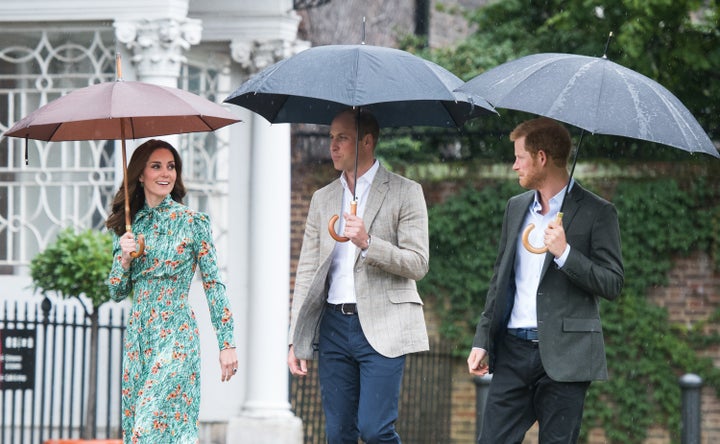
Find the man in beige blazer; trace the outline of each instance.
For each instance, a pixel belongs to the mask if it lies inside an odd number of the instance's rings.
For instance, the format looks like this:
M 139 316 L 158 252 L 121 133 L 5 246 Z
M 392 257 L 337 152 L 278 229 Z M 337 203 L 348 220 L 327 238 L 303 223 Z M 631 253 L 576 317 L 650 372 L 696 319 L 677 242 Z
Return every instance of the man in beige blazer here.
M 367 443 L 401 443 L 395 427 L 405 354 L 427 350 L 429 346 L 421 299 L 415 283 L 428 272 L 429 250 L 427 209 L 421 186 L 382 167 L 374 157 L 379 131 L 377 120 L 367 111 L 349 109 L 337 115 L 330 127 L 330 152 L 335 168 L 342 172 L 341 177 L 315 192 L 311 201 L 295 280 L 289 336 L 288 366 L 293 376 L 307 375 L 307 360 L 317 356 L 328 443 L 357 443 L 358 437 Z M 349 241 L 337 242 L 328 232 L 328 222 L 342 208 L 338 231 Z M 353 215 L 349 209 L 353 196 L 357 203 L 357 215 Z M 357 181 L 354 175 L 357 155 Z

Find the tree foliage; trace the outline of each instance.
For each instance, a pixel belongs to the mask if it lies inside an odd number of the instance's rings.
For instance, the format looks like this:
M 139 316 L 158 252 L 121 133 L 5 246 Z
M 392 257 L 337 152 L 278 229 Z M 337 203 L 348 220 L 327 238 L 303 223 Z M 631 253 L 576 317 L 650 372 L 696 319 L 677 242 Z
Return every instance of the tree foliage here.
M 90 229 L 76 234 L 73 229 L 69 228 L 60 232 L 55 241 L 44 250 L 33 258 L 30 265 L 30 271 L 34 290 L 44 293 L 53 292 L 64 298 L 79 297 L 84 296 L 89 299 L 95 309 L 111 299 L 105 282 L 110 270 L 112 255 L 112 241 L 109 234 Z
M 571 53 L 598 57 L 604 54 L 609 32 L 614 35 L 606 51 L 609 59 L 655 80 L 677 96 L 693 114 L 712 139 L 720 139 L 720 69 L 720 6 L 716 0 L 609 0 L 601 2 L 586 0 L 547 0 L 535 2 L 520 0 L 493 1 L 488 5 L 466 13 L 468 20 L 477 30 L 454 47 L 435 49 L 422 49 L 417 40 L 409 37 L 402 41 L 404 48 L 436 62 L 466 81 L 499 64 L 530 54 L 553 52 Z M 420 132 L 462 138 L 464 147 L 463 159 L 484 158 L 506 161 L 506 141 L 502 138 L 521 120 L 528 118 L 527 114 L 500 109 L 501 118 L 483 117 L 467 123 L 458 134 L 431 130 Z M 582 148 L 583 159 L 611 157 L 637 159 L 683 159 L 684 153 L 659 145 L 608 136 L 586 137 Z M 436 137 L 426 138 L 424 149 L 437 154 Z

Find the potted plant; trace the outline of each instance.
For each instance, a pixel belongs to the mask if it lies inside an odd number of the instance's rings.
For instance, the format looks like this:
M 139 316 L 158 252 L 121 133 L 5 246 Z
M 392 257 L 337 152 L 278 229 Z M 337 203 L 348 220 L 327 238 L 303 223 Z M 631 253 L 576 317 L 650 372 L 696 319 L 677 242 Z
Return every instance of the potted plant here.
M 69 228 L 60 232 L 54 242 L 33 258 L 30 264 L 30 273 L 35 291 L 39 291 L 45 295 L 50 291 L 64 298 L 76 298 L 82 306 L 91 326 L 90 351 L 90 362 L 86 416 L 81 435 L 82 439 L 91 439 L 92 427 L 96 420 L 97 373 L 98 351 L 98 315 L 100 306 L 111 299 L 105 281 L 110 270 L 112 259 L 112 239 L 109 233 L 89 229 L 81 232 Z M 77 440 L 63 441 L 53 440 L 52 443 L 65 442 L 77 442 Z M 118 439 L 99 442 L 120 442 Z M 85 301 L 89 301 L 92 306 L 91 311 Z

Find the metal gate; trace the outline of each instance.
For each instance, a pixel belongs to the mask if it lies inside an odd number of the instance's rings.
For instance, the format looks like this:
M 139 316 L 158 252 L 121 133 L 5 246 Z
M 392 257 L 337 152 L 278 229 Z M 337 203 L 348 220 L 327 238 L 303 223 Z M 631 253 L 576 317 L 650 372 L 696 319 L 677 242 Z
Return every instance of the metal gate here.
M 91 426 L 96 438 L 117 438 L 121 437 L 120 422 L 122 347 L 124 337 L 126 311 L 119 304 L 106 304 L 99 310 L 98 360 L 93 360 L 89 353 L 91 324 L 82 305 L 69 303 L 53 304 L 47 296 L 40 304 L 28 302 L 5 302 L 0 315 L 0 352 L 2 369 L 0 383 L 0 444 L 40 444 L 50 438 L 79 438 L 87 413 L 88 395 L 94 391 L 96 402 L 96 420 Z M 97 365 L 98 377 L 97 387 L 88 387 L 87 378 L 92 364 Z

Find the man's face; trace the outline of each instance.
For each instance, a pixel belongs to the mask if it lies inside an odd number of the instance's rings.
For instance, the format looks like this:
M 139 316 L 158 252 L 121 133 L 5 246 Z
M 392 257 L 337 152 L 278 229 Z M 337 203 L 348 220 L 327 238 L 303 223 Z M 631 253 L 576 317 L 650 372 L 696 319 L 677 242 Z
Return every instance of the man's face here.
M 339 171 L 352 171 L 355 165 L 356 145 L 356 133 L 355 118 L 352 113 L 342 113 L 332 121 L 330 129 L 330 153 L 335 169 Z
M 515 161 L 513 165 L 513 169 L 518 175 L 519 184 L 526 189 L 536 189 L 538 188 L 542 178 L 542 171 L 537 156 L 533 157 L 525 148 L 525 137 L 522 137 L 515 140 L 514 147 Z

